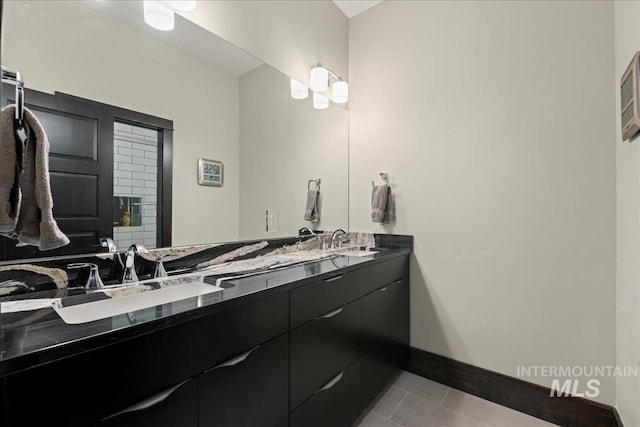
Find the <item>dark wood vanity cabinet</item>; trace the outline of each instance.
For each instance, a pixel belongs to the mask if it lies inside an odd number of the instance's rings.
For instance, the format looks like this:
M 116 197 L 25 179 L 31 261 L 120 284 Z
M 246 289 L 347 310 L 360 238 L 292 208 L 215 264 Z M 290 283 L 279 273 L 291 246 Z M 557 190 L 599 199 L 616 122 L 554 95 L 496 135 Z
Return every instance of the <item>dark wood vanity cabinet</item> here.
M 409 304 L 408 257 L 400 257 L 316 282 L 291 291 L 290 304 L 291 319 L 290 380 L 290 427 L 325 426 L 349 426 L 355 421 L 361 412 L 406 363 L 409 343 Z
M 128 339 L 119 339 L 98 349 L 80 353 L 0 378 L 0 426 L 45 425 L 118 427 L 141 426 L 167 427 L 216 426 L 255 426 L 276 427 L 349 426 L 406 362 L 409 342 L 409 304 L 408 255 L 393 258 L 261 298 Z M 40 384 L 57 385 L 63 389 L 33 403 L 33 391 Z

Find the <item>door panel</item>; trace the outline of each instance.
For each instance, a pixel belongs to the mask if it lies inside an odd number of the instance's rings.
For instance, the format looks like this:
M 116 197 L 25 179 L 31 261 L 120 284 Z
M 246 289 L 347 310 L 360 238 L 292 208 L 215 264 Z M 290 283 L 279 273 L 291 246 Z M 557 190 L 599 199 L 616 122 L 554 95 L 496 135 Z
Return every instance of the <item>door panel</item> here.
M 38 117 L 46 132 L 50 144 L 49 163 L 51 186 L 54 203 L 53 213 L 59 227 L 72 241 L 68 246 L 51 251 L 41 252 L 35 247 L 15 247 L 16 241 L 0 236 L 0 260 L 97 252 L 99 237 L 112 236 L 113 152 L 113 115 L 109 109 L 99 104 L 86 102 L 59 94 L 52 95 L 32 90 L 25 89 L 26 106 Z M 13 92 L 10 86 L 4 84 L 2 106 L 13 103 Z

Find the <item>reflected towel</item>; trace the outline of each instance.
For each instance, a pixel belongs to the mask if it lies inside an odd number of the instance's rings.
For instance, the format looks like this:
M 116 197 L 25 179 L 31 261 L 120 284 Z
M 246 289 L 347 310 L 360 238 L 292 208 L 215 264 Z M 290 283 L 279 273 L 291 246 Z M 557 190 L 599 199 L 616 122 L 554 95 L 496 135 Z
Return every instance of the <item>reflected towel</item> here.
M 22 196 L 16 228 L 20 246 L 27 245 L 37 246 L 41 251 L 55 249 L 67 245 L 70 241 L 59 229 L 52 213 L 53 203 L 50 186 L 49 167 L 49 142 L 44 130 L 36 116 L 25 107 L 24 114 L 28 137 L 25 151 L 23 155 L 23 169 L 21 186 Z M 2 109 L 2 121 L 4 125 L 6 114 L 13 115 L 15 106 L 11 105 Z M 11 137 L 11 144 L 15 147 L 15 137 Z M 2 135 L 3 139 L 7 136 L 3 130 Z
M 386 219 L 386 215 L 388 204 L 389 197 L 390 193 L 390 187 L 385 184 L 379 185 L 373 187 L 372 193 L 372 197 L 371 208 L 372 206 L 371 218 L 374 223 L 378 223 L 382 224 Z
M 319 194 L 319 190 L 309 190 L 307 196 L 307 200 L 306 209 L 304 217 L 305 221 L 317 222 L 319 221 L 318 202 Z

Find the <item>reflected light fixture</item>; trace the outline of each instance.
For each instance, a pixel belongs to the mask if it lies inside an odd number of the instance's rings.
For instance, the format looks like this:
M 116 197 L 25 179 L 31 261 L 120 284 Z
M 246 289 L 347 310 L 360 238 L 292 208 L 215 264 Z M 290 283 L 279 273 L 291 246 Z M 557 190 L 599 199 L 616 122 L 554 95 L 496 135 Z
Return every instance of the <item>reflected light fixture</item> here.
M 308 97 L 308 88 L 302 83 L 292 78 L 290 80 L 291 97 L 295 99 L 304 99 Z
M 154 0 L 144 0 L 143 4 L 144 18 L 145 23 L 156 29 L 163 31 L 171 31 L 174 27 L 174 11 Z
M 316 109 L 325 109 L 329 107 L 329 99 L 325 96 L 317 92 L 313 92 L 313 107 Z
M 196 0 L 167 0 L 163 3 L 165 3 L 171 8 L 175 10 L 182 11 L 193 11 L 196 7 Z

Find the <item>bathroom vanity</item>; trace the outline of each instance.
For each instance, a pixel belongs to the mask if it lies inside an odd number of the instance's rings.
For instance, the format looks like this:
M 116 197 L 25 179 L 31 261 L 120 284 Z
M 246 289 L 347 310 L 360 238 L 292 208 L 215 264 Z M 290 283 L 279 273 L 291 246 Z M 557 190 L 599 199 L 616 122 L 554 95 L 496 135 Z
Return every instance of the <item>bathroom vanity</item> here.
M 107 426 L 235 426 L 250 425 L 273 426 L 349 426 L 406 362 L 409 345 L 409 247 L 381 247 L 368 254 L 361 251 L 343 253 L 243 277 L 225 278 L 203 275 L 204 282 L 219 285 L 222 290 L 129 313 L 80 324 L 66 324 L 50 307 L 26 314 L 2 313 L 3 350 L 9 349 L 14 341 L 31 334 L 31 345 L 21 351 L 13 347 L 9 356 L 4 352 L 0 362 L 1 425 L 5 426 L 24 425 Z M 95 294 L 68 297 L 67 304 L 84 303 Z

